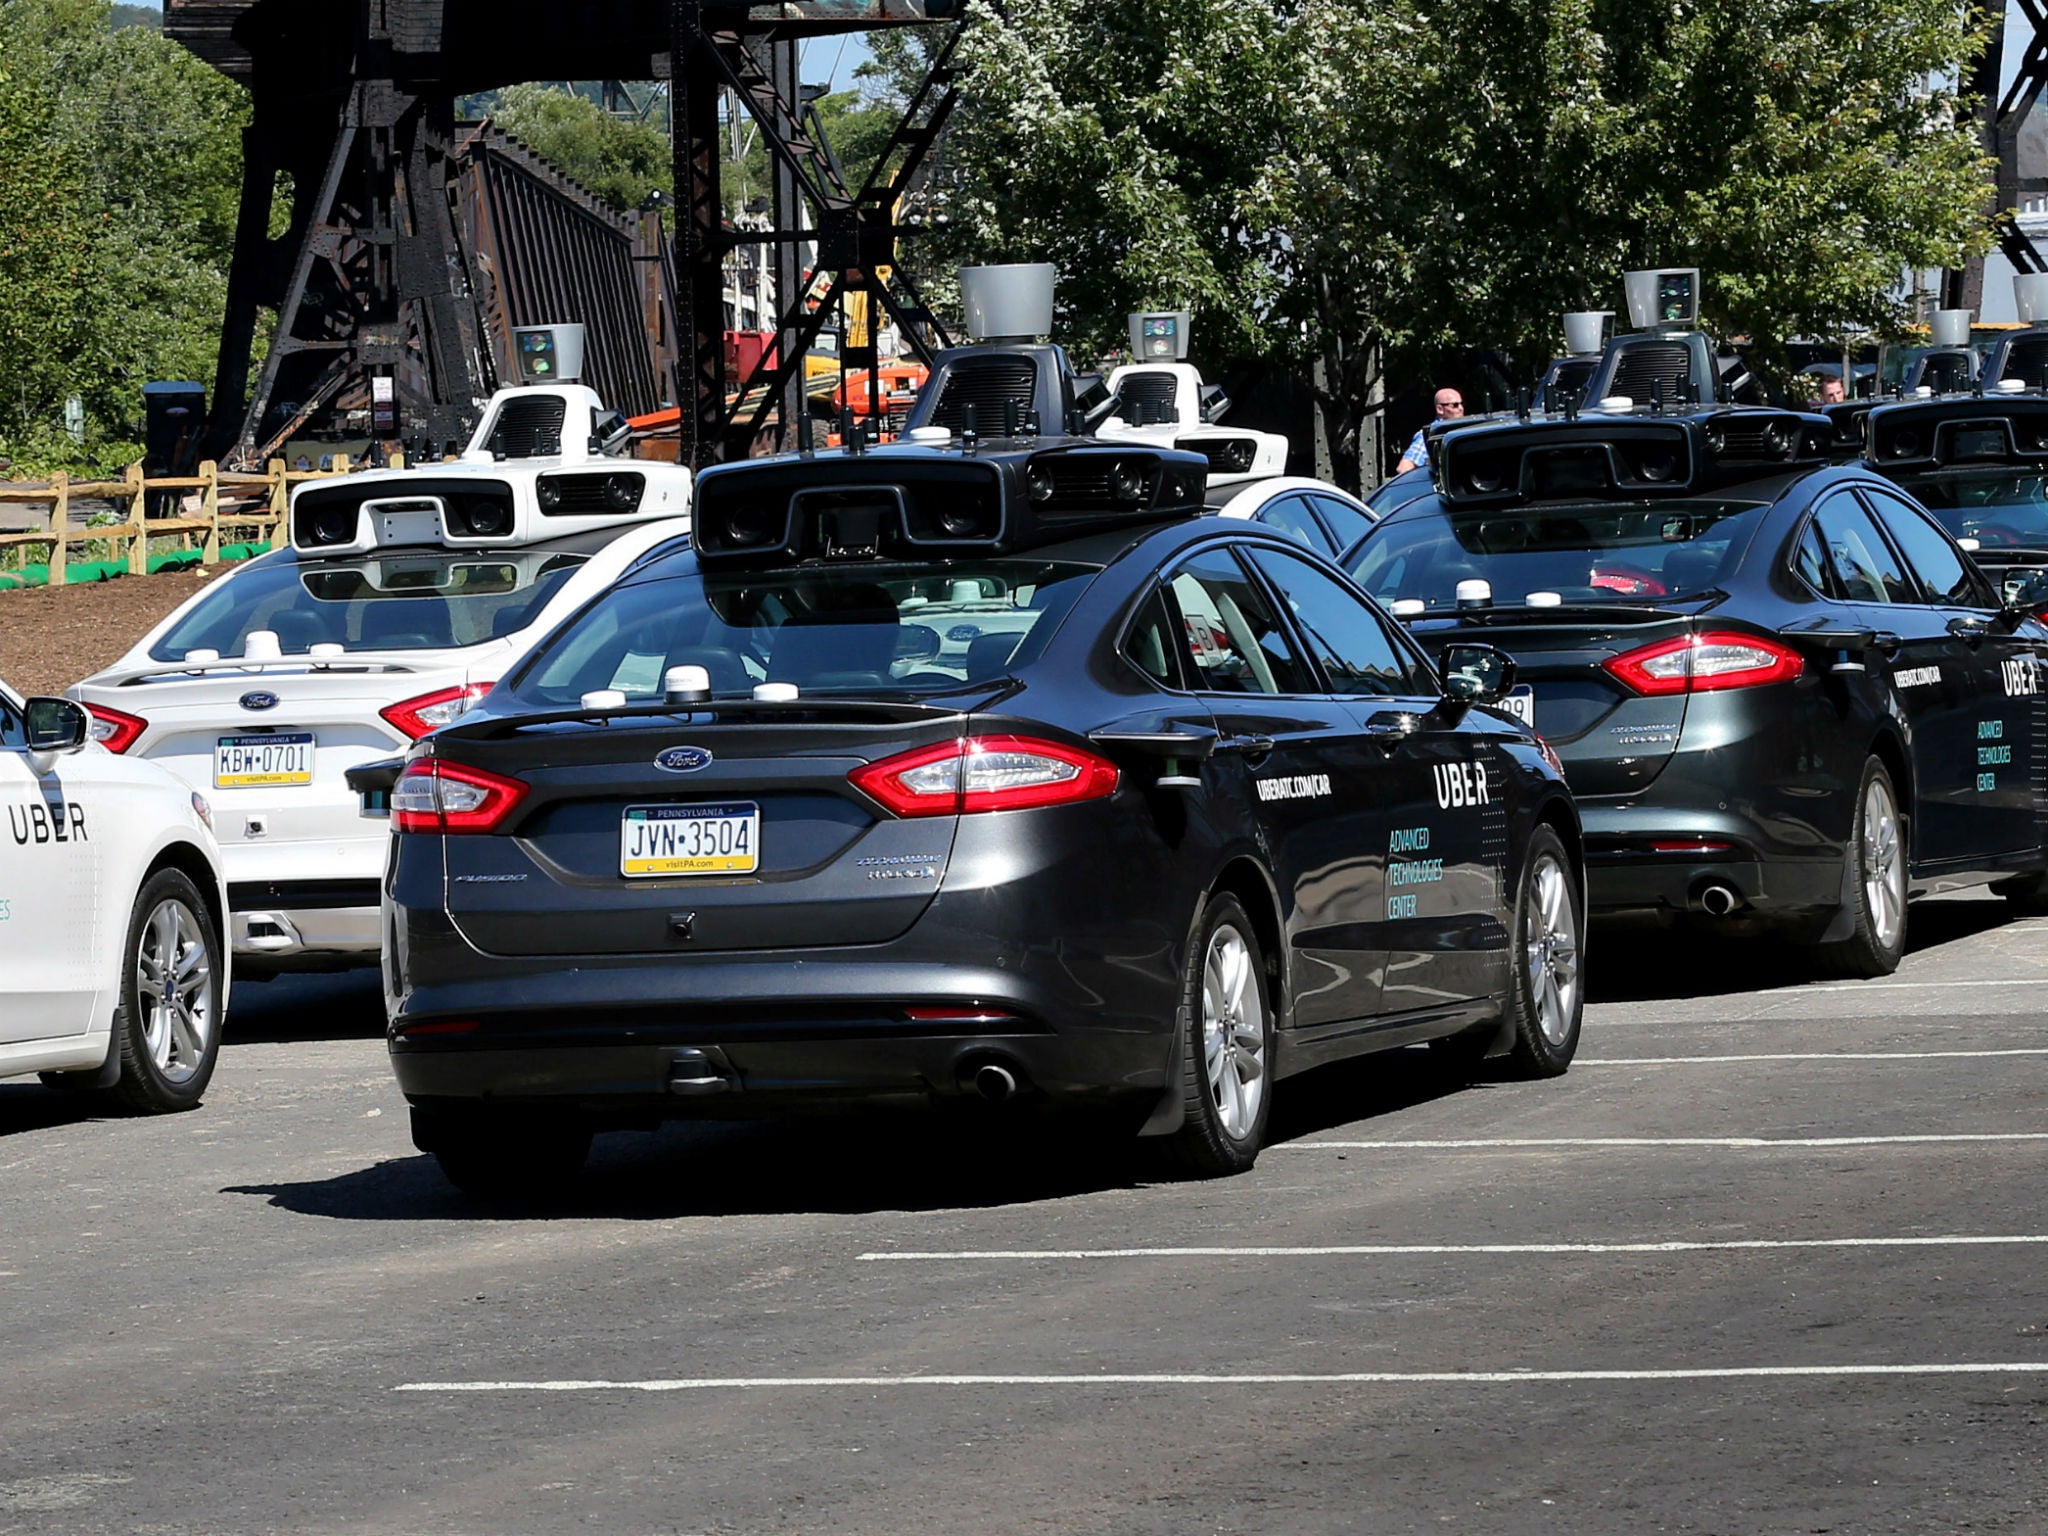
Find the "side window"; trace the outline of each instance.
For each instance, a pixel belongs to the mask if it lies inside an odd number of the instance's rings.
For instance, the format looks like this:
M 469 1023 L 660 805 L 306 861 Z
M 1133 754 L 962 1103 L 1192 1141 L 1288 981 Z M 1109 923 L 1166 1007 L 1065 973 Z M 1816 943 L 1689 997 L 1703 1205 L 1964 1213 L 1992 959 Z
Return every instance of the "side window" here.
M 1338 551 L 1350 549 L 1373 525 L 1369 516 L 1350 504 L 1330 496 L 1312 495 L 1309 499 L 1337 541 Z
M 1811 588 L 1825 597 L 1838 601 L 1847 601 L 1845 595 L 1829 564 L 1825 543 L 1817 521 L 1808 520 L 1793 556 L 1793 569 Z
M 1984 607 L 1997 606 L 1982 580 L 1969 567 L 1947 537 L 1920 510 L 1901 498 L 1868 490 L 1865 495 L 1930 597 L 1937 603 Z
M 1865 509 L 1851 494 L 1841 493 L 1824 500 L 1812 520 L 1822 533 L 1843 597 L 1849 601 L 1878 604 L 1917 603 L 1918 596 Z
M 6 698 L 0 696 L 0 748 L 25 748 L 27 744 L 26 721 Z
M 1334 693 L 1346 695 L 1387 695 L 1414 692 L 1407 666 L 1373 610 L 1354 593 L 1306 561 L 1277 551 L 1257 549 L 1246 552 L 1284 599 L 1311 653 L 1320 663 Z
M 1305 546 L 1329 554 L 1327 538 L 1311 513 L 1304 499 L 1300 496 L 1288 495 L 1269 503 L 1258 511 L 1256 520 Z
M 1163 595 L 1155 588 L 1139 609 L 1121 646 L 1121 654 L 1140 671 L 1165 688 L 1177 690 L 1183 687 L 1171 622 Z
M 1303 668 L 1267 602 L 1227 551 L 1216 550 L 1194 557 L 1172 578 L 1170 586 L 1184 626 L 1186 654 L 1192 661 L 1193 686 L 1198 690 L 1225 693 L 1294 694 L 1312 691 Z

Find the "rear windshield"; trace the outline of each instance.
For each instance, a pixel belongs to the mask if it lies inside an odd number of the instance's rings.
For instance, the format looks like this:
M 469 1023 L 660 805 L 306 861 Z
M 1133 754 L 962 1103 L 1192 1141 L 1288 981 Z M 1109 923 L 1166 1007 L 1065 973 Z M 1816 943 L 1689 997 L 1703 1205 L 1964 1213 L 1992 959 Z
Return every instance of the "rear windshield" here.
M 534 657 L 511 688 L 516 699 L 545 708 L 572 705 L 589 691 L 619 690 L 633 703 L 658 699 L 669 667 L 701 666 L 718 696 L 746 696 L 759 682 L 792 682 L 805 693 L 923 693 L 1001 677 L 1037 655 L 1099 568 L 1069 563 L 995 558 L 944 567 L 859 566 L 776 572 L 685 573 L 619 588 L 607 593 Z
M 1716 500 L 1530 507 L 1431 515 L 1379 525 L 1350 564 L 1362 587 L 1381 601 L 1419 600 L 1431 611 L 1453 609 L 1460 581 L 1486 579 L 1497 604 L 1522 604 L 1530 593 L 1554 593 L 1562 604 L 1660 601 L 1704 593 L 1718 586 L 1739 564 L 1766 508 L 1764 503 Z
M 1898 483 L 1933 514 L 1955 538 L 1975 538 L 1986 553 L 2000 549 L 2048 550 L 2048 478 L 2039 471 L 1998 470 L 1954 471 L 1899 477 Z
M 403 651 L 468 646 L 526 628 L 587 555 L 556 550 L 527 550 L 483 556 L 391 556 L 320 562 L 276 561 L 244 567 L 221 581 L 152 646 L 150 656 L 159 661 L 183 660 L 194 650 L 211 649 L 224 658 L 241 657 L 251 632 L 272 631 L 284 656 L 304 655 L 316 644 L 339 644 L 346 651 Z

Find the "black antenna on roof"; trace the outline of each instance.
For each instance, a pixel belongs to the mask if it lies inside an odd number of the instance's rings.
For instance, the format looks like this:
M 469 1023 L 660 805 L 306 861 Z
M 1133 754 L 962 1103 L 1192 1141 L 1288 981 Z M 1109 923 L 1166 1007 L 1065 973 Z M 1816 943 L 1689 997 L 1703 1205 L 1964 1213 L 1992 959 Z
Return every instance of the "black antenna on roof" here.
M 1650 403 L 1653 416 L 1661 416 L 1663 412 L 1662 381 L 1654 378 L 1650 382 Z
M 1519 388 L 1515 392 L 1515 409 L 1518 420 L 1525 423 L 1530 419 L 1529 399 L 1526 391 Z
M 1568 424 L 1576 422 L 1581 402 L 1581 391 L 1567 391 L 1564 395 L 1561 403 L 1565 419 Z
M 1004 401 L 1004 436 L 1008 439 L 1015 439 L 1019 433 L 1019 403 L 1014 397 Z
M 1027 435 L 1034 438 L 1040 435 L 1042 430 L 1039 412 L 1034 408 L 1028 412 L 1025 419 L 1024 428 Z
M 1485 416 L 1491 417 L 1495 412 L 1494 397 L 1490 389 L 1484 393 Z

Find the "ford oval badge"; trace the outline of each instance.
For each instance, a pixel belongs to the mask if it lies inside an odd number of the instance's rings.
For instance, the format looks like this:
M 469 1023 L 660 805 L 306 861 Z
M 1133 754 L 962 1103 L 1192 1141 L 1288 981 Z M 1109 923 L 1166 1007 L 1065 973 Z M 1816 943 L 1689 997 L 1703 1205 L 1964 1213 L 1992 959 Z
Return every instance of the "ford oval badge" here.
M 662 750 L 654 760 L 654 765 L 661 770 L 678 773 L 686 773 L 701 770 L 712 762 L 714 756 L 709 750 L 695 746 L 677 746 Z
M 277 694 L 266 691 L 253 691 L 240 696 L 239 704 L 243 709 L 253 711 L 264 711 L 276 707 L 280 701 Z

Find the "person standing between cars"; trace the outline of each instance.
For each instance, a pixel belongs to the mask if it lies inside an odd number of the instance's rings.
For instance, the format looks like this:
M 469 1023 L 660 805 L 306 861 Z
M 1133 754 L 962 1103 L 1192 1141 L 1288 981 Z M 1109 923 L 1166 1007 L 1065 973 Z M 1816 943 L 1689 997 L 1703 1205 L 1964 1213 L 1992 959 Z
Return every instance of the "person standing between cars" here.
M 1465 408 L 1461 392 L 1453 387 L 1437 390 L 1434 399 L 1435 416 L 1438 421 L 1456 421 L 1462 419 Z M 1417 431 L 1412 438 L 1396 468 L 1397 475 L 1430 463 L 1425 428 Z
M 1846 397 L 1843 382 L 1838 378 L 1827 376 L 1820 376 L 1818 383 L 1818 394 L 1809 401 L 1809 407 L 1814 408 L 1843 402 Z

